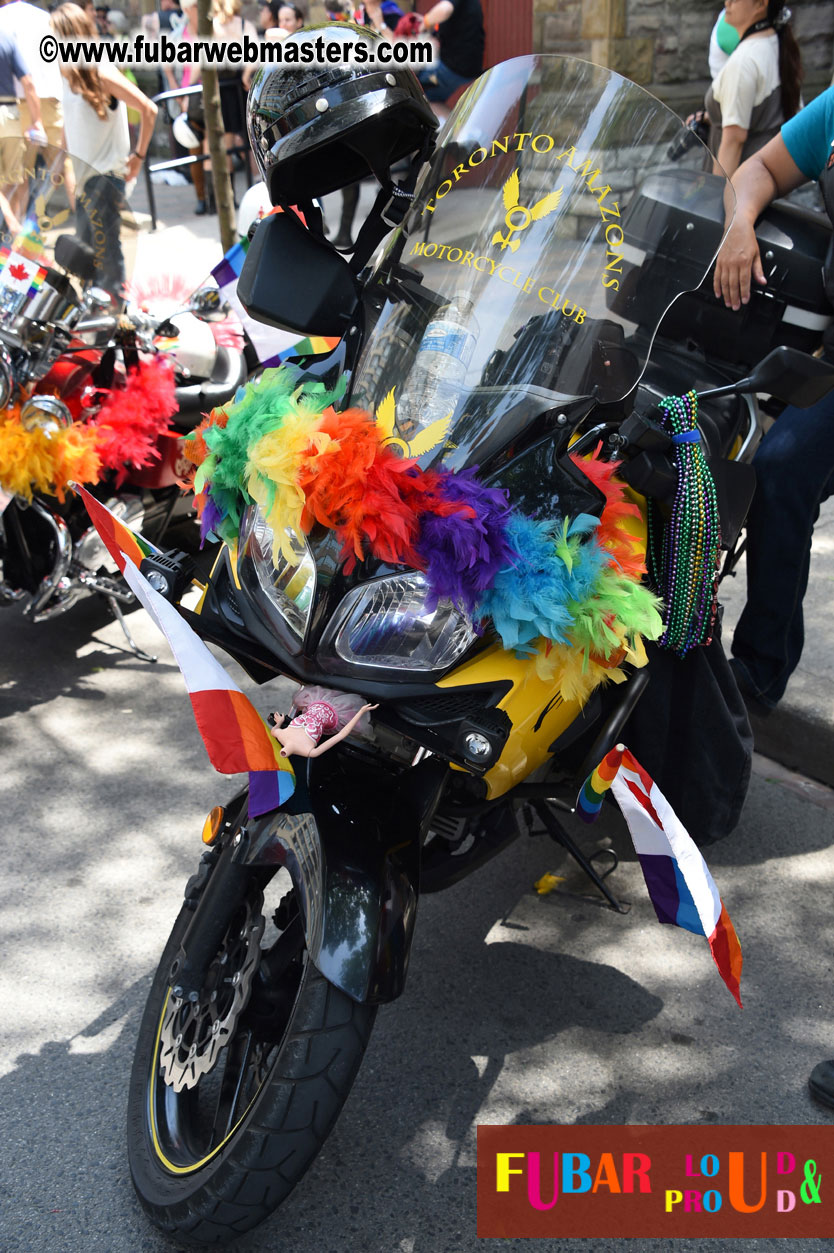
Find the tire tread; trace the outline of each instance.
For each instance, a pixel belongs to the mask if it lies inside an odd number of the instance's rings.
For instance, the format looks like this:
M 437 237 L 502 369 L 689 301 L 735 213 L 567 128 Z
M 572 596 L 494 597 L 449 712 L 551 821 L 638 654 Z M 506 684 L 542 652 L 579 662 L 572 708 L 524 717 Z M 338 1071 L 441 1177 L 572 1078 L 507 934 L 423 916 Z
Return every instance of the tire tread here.
M 134 1162 L 137 1147 L 131 1143 L 131 1170 L 139 1199 L 155 1225 L 184 1244 L 204 1245 L 225 1243 L 262 1223 L 296 1185 L 322 1147 L 348 1095 L 368 1042 L 377 1009 L 354 1002 L 328 981 L 308 960 L 291 1022 L 274 1073 L 258 1098 L 248 1121 L 221 1157 L 210 1162 L 195 1180 L 201 1180 L 187 1198 L 177 1201 L 154 1200 L 140 1184 Z M 142 1057 L 142 1042 L 150 1038 L 142 1032 L 131 1084 L 134 1099 L 138 1072 L 144 1098 L 147 1060 Z M 144 1146 L 150 1173 L 170 1178 Z M 134 1118 L 129 1126 L 133 1135 L 137 1134 Z M 156 1004 L 152 988 L 148 1006 Z M 166 969 L 164 957 L 159 970 Z

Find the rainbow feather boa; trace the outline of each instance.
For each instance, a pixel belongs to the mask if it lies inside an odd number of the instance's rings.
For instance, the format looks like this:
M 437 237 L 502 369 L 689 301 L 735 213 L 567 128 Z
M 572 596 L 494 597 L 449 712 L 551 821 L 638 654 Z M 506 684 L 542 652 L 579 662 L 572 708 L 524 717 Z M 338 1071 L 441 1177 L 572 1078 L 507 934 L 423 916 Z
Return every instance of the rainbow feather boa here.
M 285 365 L 240 390 L 233 403 L 211 414 L 185 442 L 184 449 L 197 468 L 193 481 L 203 533 L 235 544 L 244 508 L 257 502 L 289 562 L 295 560 L 287 530 L 306 535 L 316 523 L 336 532 L 347 571 L 368 556 L 424 571 L 430 588 L 430 607 L 447 597 L 478 623 L 489 618 L 504 647 L 534 658 L 538 674 L 553 680 L 565 699 L 585 699 L 600 682 L 626 678 L 621 663 L 646 664 L 642 638 L 656 639 L 663 631 L 658 601 L 642 583 L 643 557 L 621 523 L 640 512 L 613 477 L 614 467 L 594 461 L 575 461 L 607 497 L 602 516 L 535 520 L 510 507 L 505 491 L 479 484 L 472 469 L 459 473 L 425 470 L 398 452 L 387 425 L 358 410 L 334 411 L 341 390 L 328 394 L 320 383 L 303 382 L 299 371 Z
M 87 421 L 74 422 L 71 426 L 48 434 L 41 429 L 28 430 L 21 425 L 17 404 L 0 413 L 0 485 L 5 491 L 31 500 L 34 492 L 56 496 L 63 501 L 69 483 L 95 484 L 108 473 L 115 472 L 117 484 L 126 478 L 128 465 L 137 468 L 148 465 L 159 456 L 156 446 L 158 436 L 167 429 L 169 419 L 176 411 L 175 379 L 171 364 L 164 358 L 150 358 L 127 373 L 124 388 L 111 390 L 103 404 Z

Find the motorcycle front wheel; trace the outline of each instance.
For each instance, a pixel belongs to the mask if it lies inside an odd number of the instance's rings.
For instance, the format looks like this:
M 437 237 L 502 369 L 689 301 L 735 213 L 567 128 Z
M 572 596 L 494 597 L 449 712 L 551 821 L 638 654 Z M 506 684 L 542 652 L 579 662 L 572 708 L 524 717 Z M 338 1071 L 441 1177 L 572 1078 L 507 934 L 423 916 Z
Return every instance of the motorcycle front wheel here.
M 200 1245 L 227 1243 L 259 1224 L 285 1199 L 319 1152 L 347 1097 L 366 1048 L 376 1008 L 355 1003 L 320 974 L 309 959 L 294 891 L 289 890 L 267 922 L 261 888 L 254 883 L 245 903 L 232 920 L 211 965 L 198 1003 L 174 998 L 169 972 L 193 913 L 184 907 L 178 918 L 153 981 L 140 1028 L 128 1098 L 128 1153 L 132 1179 L 140 1202 L 154 1224 L 179 1242 Z

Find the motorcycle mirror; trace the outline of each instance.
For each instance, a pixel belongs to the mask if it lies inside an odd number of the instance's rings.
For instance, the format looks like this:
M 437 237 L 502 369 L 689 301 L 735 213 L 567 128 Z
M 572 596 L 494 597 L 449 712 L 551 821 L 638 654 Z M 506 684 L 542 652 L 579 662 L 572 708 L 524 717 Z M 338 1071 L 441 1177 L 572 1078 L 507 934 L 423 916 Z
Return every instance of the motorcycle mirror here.
M 223 321 L 231 311 L 230 305 L 221 298 L 219 289 L 211 287 L 197 289 L 192 295 L 187 306 L 187 311 L 207 322 Z
M 834 387 L 834 366 L 824 360 L 786 346 L 778 346 L 762 359 L 746 377 L 733 384 L 697 394 L 699 400 L 733 394 L 766 393 L 785 403 L 792 404 L 799 408 L 807 408 L 817 403 Z
M 269 325 L 303 334 L 321 336 L 344 336 L 358 307 L 358 290 L 348 262 L 325 241 L 311 234 L 293 212 L 270 214 L 261 221 L 250 243 L 238 282 L 238 296 L 250 316 Z
M 821 400 L 834 386 L 834 366 L 820 358 L 812 357 L 794 348 L 780 346 L 767 355 L 753 370 L 749 376 L 751 392 L 765 392 L 784 402 L 792 404 L 800 408 L 807 408 Z
M 110 308 L 113 303 L 113 299 L 107 291 L 98 287 L 94 286 L 89 288 L 86 294 L 86 298 L 90 307 L 102 310 Z

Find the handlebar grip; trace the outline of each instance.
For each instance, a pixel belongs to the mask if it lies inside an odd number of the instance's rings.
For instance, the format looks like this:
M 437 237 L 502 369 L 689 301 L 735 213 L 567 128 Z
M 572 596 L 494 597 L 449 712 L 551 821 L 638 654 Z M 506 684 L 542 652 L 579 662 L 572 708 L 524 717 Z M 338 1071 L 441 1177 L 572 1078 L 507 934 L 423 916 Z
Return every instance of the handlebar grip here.
M 111 315 L 101 317 L 95 318 L 84 319 L 76 323 L 73 329 L 75 333 L 83 333 L 88 331 L 111 330 L 115 329 L 118 320 Z

